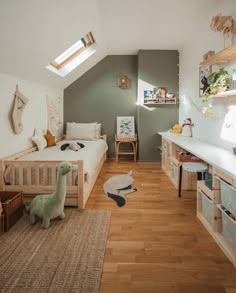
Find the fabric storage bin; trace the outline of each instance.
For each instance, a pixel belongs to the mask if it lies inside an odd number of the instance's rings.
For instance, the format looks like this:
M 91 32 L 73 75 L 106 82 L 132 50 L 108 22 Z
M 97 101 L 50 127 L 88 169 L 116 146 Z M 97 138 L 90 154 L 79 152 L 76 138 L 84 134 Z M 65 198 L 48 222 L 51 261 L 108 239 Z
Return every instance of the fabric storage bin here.
M 171 163 L 171 174 L 174 181 L 177 182 L 178 180 L 178 166 L 176 166 L 172 161 Z
M 236 221 L 235 221 L 229 216 L 226 213 L 222 208 L 221 205 L 217 205 L 217 207 L 221 210 L 222 216 L 222 232 L 224 236 L 228 241 L 231 245 L 235 247 L 236 245 Z
M 215 177 L 220 181 L 220 185 L 221 203 L 225 208 L 231 212 L 231 213 L 236 215 L 236 188 L 233 187 L 233 186 L 226 182 L 222 179 L 218 177 Z
M 212 174 L 208 173 L 205 173 L 205 179 L 204 177 L 205 184 L 210 190 L 214 189 L 212 187 Z
M 212 224 L 212 200 L 199 189 L 197 190 L 199 191 L 201 195 L 202 209 L 202 213 L 206 220 L 211 224 Z

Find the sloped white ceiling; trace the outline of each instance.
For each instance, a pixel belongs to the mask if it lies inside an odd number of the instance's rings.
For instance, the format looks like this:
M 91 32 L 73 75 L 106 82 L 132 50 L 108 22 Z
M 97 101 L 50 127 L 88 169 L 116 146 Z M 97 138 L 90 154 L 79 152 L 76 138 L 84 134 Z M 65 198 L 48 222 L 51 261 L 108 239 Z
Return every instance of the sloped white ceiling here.
M 206 11 L 214 5 L 220 5 L 222 0 L 125 0 L 40 0 L 22 0 L 18 1 L 8 0 L 0 0 L 0 72 L 62 88 L 66 87 L 109 54 L 137 54 L 139 49 L 180 49 L 191 34 L 193 34 Z M 57 76 L 44 67 L 83 36 L 91 30 L 98 45 L 97 52 L 80 66 L 64 78 Z

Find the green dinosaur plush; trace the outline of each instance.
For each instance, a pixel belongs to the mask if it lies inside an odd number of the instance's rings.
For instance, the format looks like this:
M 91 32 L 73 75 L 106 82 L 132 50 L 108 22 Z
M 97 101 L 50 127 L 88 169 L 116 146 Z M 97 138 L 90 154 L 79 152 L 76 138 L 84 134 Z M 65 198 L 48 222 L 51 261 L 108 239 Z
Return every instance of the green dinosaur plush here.
M 66 183 L 67 175 L 73 168 L 70 162 L 66 161 L 60 164 L 58 170 L 57 178 L 56 191 L 51 194 L 38 195 L 34 198 L 30 204 L 26 209 L 30 212 L 30 223 L 34 225 L 37 221 L 37 217 L 42 219 L 42 228 L 49 228 L 50 220 L 59 217 L 59 219 L 64 219 L 65 216 L 64 211 L 64 205 L 66 193 Z

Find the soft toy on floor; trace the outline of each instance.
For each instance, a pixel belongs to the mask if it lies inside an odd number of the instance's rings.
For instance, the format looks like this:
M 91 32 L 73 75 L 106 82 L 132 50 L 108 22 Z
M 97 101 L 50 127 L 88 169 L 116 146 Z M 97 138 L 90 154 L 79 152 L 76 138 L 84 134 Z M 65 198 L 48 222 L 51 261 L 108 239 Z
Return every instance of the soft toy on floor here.
M 38 195 L 33 199 L 31 204 L 25 209 L 30 212 L 30 223 L 34 225 L 37 221 L 37 217 L 42 219 L 42 228 L 49 228 L 50 220 L 59 217 L 59 219 L 64 219 L 65 216 L 64 211 L 64 205 L 66 193 L 66 184 L 67 174 L 72 170 L 72 166 L 70 162 L 66 161 L 60 164 L 58 170 L 57 178 L 56 191 L 51 194 Z
M 137 189 L 132 187 L 133 182 L 134 184 L 134 180 L 131 175 L 132 175 L 132 171 L 131 171 L 127 174 L 114 176 L 112 177 L 104 183 L 103 188 L 106 195 L 107 195 L 115 201 L 119 207 L 123 206 L 126 202 L 125 199 L 125 195 L 129 193 L 137 191 Z

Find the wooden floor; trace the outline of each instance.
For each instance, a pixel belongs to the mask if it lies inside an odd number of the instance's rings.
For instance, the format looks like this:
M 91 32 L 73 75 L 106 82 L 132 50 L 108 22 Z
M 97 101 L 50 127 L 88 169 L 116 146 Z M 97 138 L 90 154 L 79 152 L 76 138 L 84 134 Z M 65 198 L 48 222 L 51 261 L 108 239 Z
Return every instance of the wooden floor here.
M 231 293 L 236 292 L 236 271 L 206 230 L 196 216 L 196 191 L 183 191 L 181 200 L 177 196 L 177 191 L 162 170 L 159 163 L 140 163 L 107 161 L 104 166 L 96 183 L 86 207 L 112 211 L 109 235 L 107 243 L 104 264 L 104 270 L 101 281 L 100 292 L 113 293 L 118 292 L 167 293 L 172 292 L 185 293 Z M 126 196 L 126 206 L 118 207 L 114 201 L 104 195 L 102 187 L 104 182 L 112 176 L 125 173 L 133 169 L 134 185 L 139 190 Z

